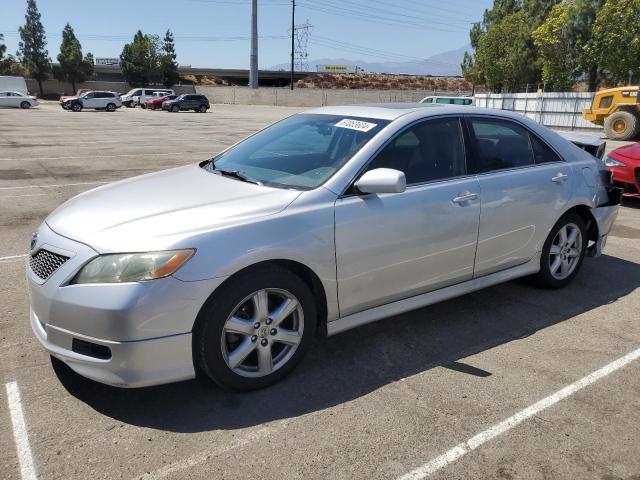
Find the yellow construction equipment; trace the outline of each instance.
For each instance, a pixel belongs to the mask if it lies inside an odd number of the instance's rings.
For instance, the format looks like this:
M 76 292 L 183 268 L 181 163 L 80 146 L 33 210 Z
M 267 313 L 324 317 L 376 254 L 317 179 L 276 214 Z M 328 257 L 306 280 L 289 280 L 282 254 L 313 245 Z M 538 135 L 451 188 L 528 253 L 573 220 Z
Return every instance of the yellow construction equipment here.
M 628 86 L 601 90 L 596 93 L 589 109 L 584 109 L 582 113 L 586 120 L 599 125 L 603 125 L 607 138 L 618 140 L 630 140 L 640 134 L 640 86 Z

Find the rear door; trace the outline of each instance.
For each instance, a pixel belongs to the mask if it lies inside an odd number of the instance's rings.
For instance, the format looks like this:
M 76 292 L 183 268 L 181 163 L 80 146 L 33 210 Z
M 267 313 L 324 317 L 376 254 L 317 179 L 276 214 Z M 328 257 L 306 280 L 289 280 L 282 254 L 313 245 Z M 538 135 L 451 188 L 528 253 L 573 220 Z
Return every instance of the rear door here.
M 474 160 L 473 165 L 479 184 L 482 204 L 474 276 L 478 277 L 525 263 L 541 250 L 549 230 L 560 216 L 571 196 L 571 169 L 554 150 L 541 139 L 519 123 L 504 118 L 475 116 L 467 118 Z
M 407 181 L 406 192 L 390 194 L 358 194 L 354 189 L 337 200 L 335 206 L 335 242 L 340 310 L 342 316 L 472 279 L 480 211 L 479 188 L 477 179 L 466 171 L 465 151 L 461 121 L 458 117 L 444 117 L 419 122 L 401 132 L 393 139 L 372 160 L 365 171 L 380 168 L 389 168 L 404 171 Z

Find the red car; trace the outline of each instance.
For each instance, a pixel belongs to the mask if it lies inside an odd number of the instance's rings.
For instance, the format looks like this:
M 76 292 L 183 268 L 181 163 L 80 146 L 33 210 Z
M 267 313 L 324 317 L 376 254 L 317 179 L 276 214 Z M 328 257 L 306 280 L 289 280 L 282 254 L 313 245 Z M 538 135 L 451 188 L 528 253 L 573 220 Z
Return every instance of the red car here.
M 629 196 L 640 197 L 640 143 L 634 143 L 617 148 L 609 153 L 604 160 L 606 165 L 613 175 L 613 180 L 616 185 L 624 188 L 624 195 Z
M 144 107 L 151 110 L 162 109 L 162 103 L 165 101 L 172 100 L 178 97 L 178 95 L 170 95 L 162 97 L 161 97 L 148 100 L 143 106 Z

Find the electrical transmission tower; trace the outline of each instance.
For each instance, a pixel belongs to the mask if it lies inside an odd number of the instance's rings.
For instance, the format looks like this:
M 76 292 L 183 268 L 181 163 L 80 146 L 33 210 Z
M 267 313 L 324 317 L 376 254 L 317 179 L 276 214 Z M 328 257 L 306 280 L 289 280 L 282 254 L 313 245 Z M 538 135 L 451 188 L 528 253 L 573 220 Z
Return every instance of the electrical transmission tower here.
M 295 70 L 303 72 L 309 71 L 308 56 L 308 51 L 307 51 L 310 33 L 313 26 L 307 20 L 304 24 L 296 25 L 294 29 L 295 44 L 294 53 Z

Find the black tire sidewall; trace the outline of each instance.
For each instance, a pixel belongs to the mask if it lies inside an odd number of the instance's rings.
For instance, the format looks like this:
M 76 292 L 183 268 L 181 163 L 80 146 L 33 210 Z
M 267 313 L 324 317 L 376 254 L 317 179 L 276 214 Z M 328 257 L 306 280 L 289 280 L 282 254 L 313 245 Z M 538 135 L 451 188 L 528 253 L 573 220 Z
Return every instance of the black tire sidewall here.
M 72 110 L 75 112 L 80 112 L 82 109 L 82 105 L 78 103 L 76 103 L 72 106 Z
M 29 109 L 31 106 L 30 102 L 24 101 L 20 104 L 20 108 L 25 109 Z
M 106 107 L 106 111 L 109 112 L 114 112 L 116 108 L 115 104 L 111 103 L 109 103 Z
M 561 288 L 569 284 L 578 273 L 580 269 L 585 256 L 588 241 L 585 223 L 581 216 L 573 213 L 570 213 L 563 216 L 554 226 L 551 230 L 544 244 L 540 261 L 540 271 L 536 276 L 536 280 L 539 286 L 552 289 Z M 551 245 L 558 231 L 568 223 L 573 223 L 577 225 L 580 230 L 583 244 L 580 256 L 578 259 L 578 263 L 571 274 L 567 277 L 561 280 L 554 277 L 551 273 L 549 263 L 549 258 Z
M 232 279 L 212 295 L 202 309 L 195 324 L 193 334 L 194 361 L 214 382 L 225 388 L 248 391 L 266 387 L 280 380 L 293 370 L 300 361 L 314 339 L 317 317 L 314 297 L 304 282 L 289 270 L 274 265 L 252 269 Z M 304 327 L 301 341 L 296 351 L 285 365 L 265 377 L 255 378 L 242 377 L 231 370 L 224 360 L 221 349 L 222 329 L 228 317 L 239 302 L 252 293 L 265 288 L 278 288 L 291 292 L 301 304 L 304 315 Z
M 180 111 L 180 107 L 175 105 L 171 107 L 171 112 L 176 113 Z

